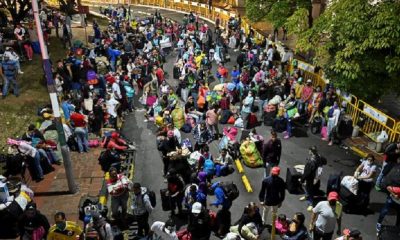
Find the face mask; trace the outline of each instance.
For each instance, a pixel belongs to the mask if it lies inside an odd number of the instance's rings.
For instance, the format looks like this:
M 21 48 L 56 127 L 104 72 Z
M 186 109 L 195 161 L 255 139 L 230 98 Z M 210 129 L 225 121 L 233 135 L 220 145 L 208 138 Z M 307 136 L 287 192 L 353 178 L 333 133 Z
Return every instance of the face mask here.
M 58 222 L 60 223 L 56 223 L 57 228 L 60 230 L 64 230 L 66 226 L 66 222 Z

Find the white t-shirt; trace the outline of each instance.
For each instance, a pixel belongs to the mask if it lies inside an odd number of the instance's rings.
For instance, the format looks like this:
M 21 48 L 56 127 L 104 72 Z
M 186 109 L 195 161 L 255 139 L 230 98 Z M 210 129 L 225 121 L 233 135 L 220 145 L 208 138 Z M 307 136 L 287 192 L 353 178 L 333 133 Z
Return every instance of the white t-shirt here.
M 362 168 L 361 170 L 360 177 L 365 177 L 371 174 L 372 173 L 376 172 L 376 165 L 374 164 L 370 164 L 368 160 L 363 160 L 361 164 Z M 369 178 L 367 179 L 363 179 L 363 181 L 368 182 L 372 182 L 373 180 L 373 178 Z
M 119 83 L 115 82 L 112 85 L 112 91 L 115 99 L 120 99 L 122 98 L 121 93 L 121 92 L 120 88 Z
M 317 204 L 313 210 L 314 213 L 319 215 L 318 216 L 315 225 L 317 229 L 325 233 L 330 233 L 334 232 L 336 224 L 336 215 L 334 209 L 330 206 L 328 201 L 322 201 Z
M 178 240 L 178 238 L 176 234 L 176 232 L 168 233 L 162 230 L 164 229 L 165 223 L 163 222 L 157 221 L 153 223 L 151 227 L 151 231 L 153 231 L 156 236 L 161 240 Z
M 110 100 L 107 100 L 106 103 L 107 110 L 108 114 L 110 114 L 113 118 L 117 117 L 116 108 L 116 107 L 119 103 L 118 101 L 113 98 L 110 98 Z

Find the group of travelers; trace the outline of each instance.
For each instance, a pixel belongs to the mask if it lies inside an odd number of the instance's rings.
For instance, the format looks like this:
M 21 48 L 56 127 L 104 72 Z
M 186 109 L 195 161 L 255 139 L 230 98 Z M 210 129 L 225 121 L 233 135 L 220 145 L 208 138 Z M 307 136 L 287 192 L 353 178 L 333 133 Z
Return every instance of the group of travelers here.
M 241 18 L 233 18 L 223 27 L 218 17 L 213 28 L 192 12 L 184 15 L 181 23 L 164 17 L 157 11 L 149 17 L 140 18 L 132 15 L 130 8 L 109 6 L 99 10 L 111 20 L 105 30 L 94 19 L 91 48 L 73 40 L 69 16 L 64 17 L 57 12 L 43 9 L 41 15 L 44 27 L 55 28 L 58 38 L 58 26 L 63 25 L 62 41 L 69 51 L 67 57 L 54 62 L 53 71 L 61 106 L 64 134 L 71 150 L 84 154 L 94 145 L 106 149 L 98 159 L 106 178 L 104 185 L 110 201 L 110 214 L 95 208 L 83 208 L 83 228 L 71 221 L 61 212 L 56 213 L 54 219 L 55 225 L 51 227 L 46 217 L 36 209 L 31 191 L 25 186 L 19 186 L 2 201 L 6 207 L 22 196 L 28 204 L 20 205 L 18 233 L 24 239 L 117 239 L 123 235 L 115 227 L 126 229 L 135 222 L 138 238 L 152 236 L 161 239 L 210 239 L 212 234 L 226 240 L 241 239 L 250 240 L 265 239 L 269 232 L 278 234 L 283 239 L 297 240 L 310 239 L 332 239 L 335 231 L 339 239 L 362 240 L 361 232 L 355 229 L 341 229 L 342 212 L 352 208 L 356 198 L 360 209 L 368 207 L 370 192 L 374 187 L 389 194 L 378 220 L 377 231 L 381 232 L 383 220 L 391 207 L 397 209 L 397 227 L 400 220 L 400 191 L 398 179 L 400 144 L 389 144 L 385 151 L 386 160 L 380 174 L 373 156 L 367 156 L 355 170 L 354 176 L 333 175 L 328 182 L 328 191 L 321 193 L 320 188 L 323 169 L 327 162 L 314 145 L 309 148 L 309 156 L 303 166 L 295 166 L 292 179 L 281 179 L 281 159 L 283 144 L 277 133 L 282 132 L 284 140 L 294 136 L 294 129 L 304 125 L 316 129 L 331 146 L 341 134 L 339 127 L 344 108 L 333 85 L 315 86 L 297 66 L 289 49 L 279 54 L 273 41 L 267 38 L 260 42 L 255 41 L 253 29 L 247 35 L 241 28 Z M 123 155 L 137 149 L 118 132 L 127 114 L 144 114 L 144 121 L 155 123 L 154 137 L 163 167 L 162 173 L 166 186 L 159 190 L 162 210 L 170 213 L 168 218 L 148 224 L 156 207 L 156 194 L 148 188 L 128 177 Z M 15 159 L 22 156 L 28 163 L 32 179 L 41 181 L 46 173 L 53 170 L 51 164 L 62 164 L 57 127 L 51 106 L 44 106 L 38 114 L 44 119 L 39 125 L 32 124 L 21 139 L 9 138 L 10 154 Z M 244 206 L 240 219 L 232 219 L 232 205 L 239 196 L 238 186 L 223 179 L 235 171 L 235 162 L 240 160 L 249 168 L 264 167 L 265 172 L 258 198 L 259 203 L 251 202 Z M 295 184 L 304 186 L 305 195 L 299 200 L 306 200 L 310 214 L 308 226 L 306 214 L 299 211 L 291 218 L 282 213 L 287 189 Z M 261 123 L 272 127 L 269 135 L 264 137 L 255 130 Z M 235 65 L 230 72 L 227 67 L 232 52 L 239 52 Z M 165 64 L 170 54 L 176 56 L 173 69 L 166 69 Z M 217 142 L 219 152 L 215 155 L 210 147 L 213 141 Z M 186 220 L 187 226 L 176 229 L 178 219 Z M 20 24 L 16 29 L 16 35 L 26 34 Z M 2 63 L 4 75 L 8 68 L 6 58 Z M 103 142 L 92 140 L 104 134 Z M 19 53 L 31 58 L 28 51 Z M 142 159 L 138 154 L 136 162 Z M 267 217 L 271 210 L 272 218 Z

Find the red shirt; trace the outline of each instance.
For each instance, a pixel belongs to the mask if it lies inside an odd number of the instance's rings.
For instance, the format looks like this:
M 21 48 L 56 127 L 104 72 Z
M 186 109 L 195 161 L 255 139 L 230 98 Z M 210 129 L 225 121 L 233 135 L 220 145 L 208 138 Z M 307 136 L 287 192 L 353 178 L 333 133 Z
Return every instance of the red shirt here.
M 81 114 L 74 112 L 70 117 L 70 119 L 74 124 L 75 127 L 86 127 L 86 125 L 85 116 Z

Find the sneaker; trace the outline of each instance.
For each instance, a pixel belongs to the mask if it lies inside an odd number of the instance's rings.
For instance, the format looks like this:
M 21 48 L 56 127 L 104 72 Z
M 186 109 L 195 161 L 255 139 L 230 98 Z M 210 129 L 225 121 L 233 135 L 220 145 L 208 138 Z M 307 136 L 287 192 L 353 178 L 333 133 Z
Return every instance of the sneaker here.
M 331 140 L 328 144 L 328 146 L 332 146 L 333 144 L 333 142 Z
M 24 72 L 20 71 L 18 71 L 18 74 L 24 74 Z
M 379 186 L 375 185 L 375 190 L 377 191 L 381 191 L 382 190 Z
M 301 201 L 305 201 L 306 200 L 306 196 L 303 196 L 298 199 Z
M 144 122 L 148 122 L 148 119 L 145 119 Z
M 380 233 L 382 226 L 382 224 L 381 223 L 377 223 L 376 226 L 377 233 Z
M 311 212 L 313 210 L 313 206 L 308 206 L 307 209 L 308 212 Z
M 287 139 L 291 138 L 290 137 L 289 135 L 286 135 L 282 138 Z

